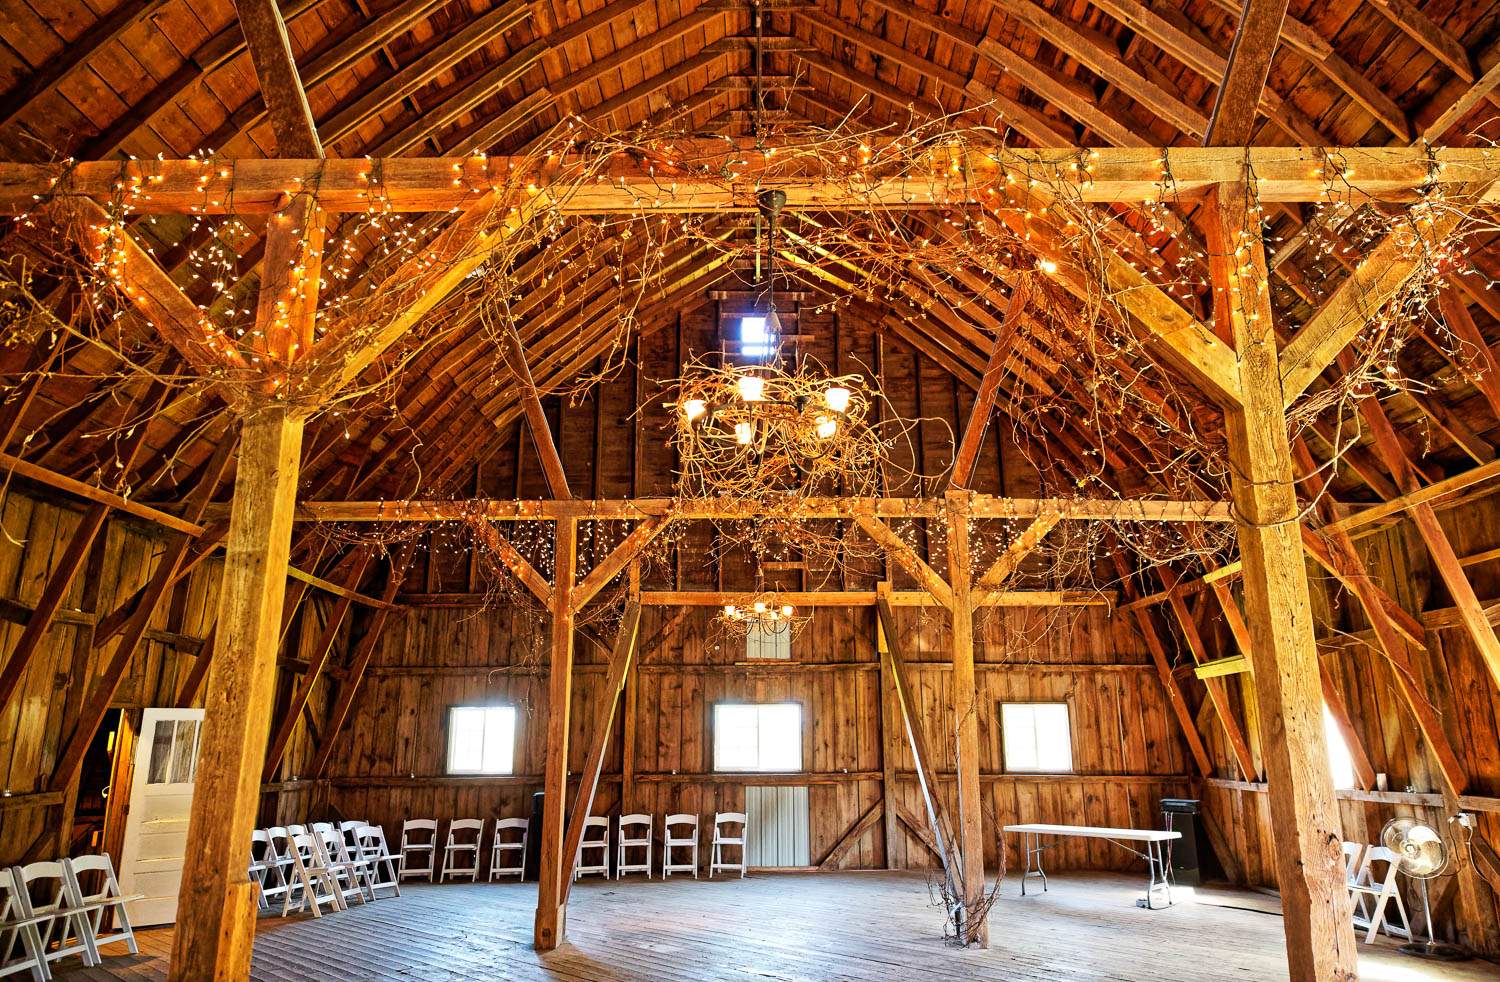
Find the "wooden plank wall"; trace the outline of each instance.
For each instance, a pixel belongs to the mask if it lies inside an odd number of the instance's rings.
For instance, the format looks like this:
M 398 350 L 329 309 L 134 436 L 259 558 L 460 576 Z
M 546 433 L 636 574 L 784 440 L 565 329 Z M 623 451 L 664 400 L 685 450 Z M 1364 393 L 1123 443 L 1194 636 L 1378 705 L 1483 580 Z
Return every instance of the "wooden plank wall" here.
M 330 801 L 339 813 L 398 828 L 404 818 L 523 817 L 541 780 L 546 719 L 544 628 L 514 610 L 415 608 L 385 635 L 331 775 Z M 1186 762 L 1159 684 L 1123 618 L 1091 608 L 1067 611 L 1001 610 L 982 618 L 979 629 L 989 864 L 999 863 L 999 825 L 1019 821 L 1086 821 L 1098 824 L 1157 824 L 1159 798 L 1187 794 Z M 633 753 L 637 780 L 629 792 L 631 809 L 652 812 L 696 811 L 709 823 L 714 812 L 743 810 L 745 778 L 712 774 L 711 706 L 720 701 L 794 701 L 804 706 L 804 773 L 780 782 L 810 784 L 811 854 L 816 863 L 882 795 L 880 684 L 871 609 L 821 609 L 793 646 L 793 663 L 783 666 L 742 665 L 744 651 L 712 629 L 712 610 L 693 610 L 665 646 L 641 653 Z M 1073 716 L 1075 776 L 1024 777 L 1001 774 L 997 706 L 1000 701 L 1067 700 Z M 520 719 L 514 778 L 444 778 L 445 712 L 453 704 L 513 703 Z M 941 772 L 952 773 L 945 614 L 902 610 L 902 630 L 913 666 L 915 696 Z M 573 706 L 572 768 L 583 765 L 585 724 L 594 718 L 604 678 L 602 653 L 581 640 Z M 930 867 L 935 860 L 907 833 L 887 858 L 881 824 L 875 822 L 838 865 L 849 868 Z M 1057 867 L 1129 868 L 1130 856 L 1085 842 L 1069 842 L 1054 853 Z M 623 713 L 605 760 L 596 813 L 619 811 Z M 912 817 L 923 813 L 905 746 L 897 753 L 898 797 Z M 641 636 L 649 638 L 671 611 L 648 609 Z M 951 777 L 939 785 L 951 797 Z
M 43 831 L 58 825 L 57 807 L 20 807 L 26 796 L 46 790 L 62 748 L 84 698 L 113 651 L 114 641 L 74 658 L 79 637 L 147 581 L 166 544 L 158 527 L 114 519 L 100 537 L 85 569 L 76 576 L 60 612 L 35 655 L 15 696 L 0 711 L 0 788 L 10 800 L 0 799 L 0 865 L 18 861 Z M 136 723 L 144 707 L 171 706 L 216 615 L 221 561 L 210 557 L 160 604 L 119 688 L 113 706 L 126 709 Z M 25 621 L 79 520 L 80 510 L 41 491 L 11 486 L 0 505 L 0 604 L 6 616 L 0 622 L 0 657 L 8 658 L 23 630 Z M 305 606 L 289 632 L 292 652 L 318 635 L 329 599 L 314 593 L 311 614 Z M 294 773 L 310 754 L 306 725 L 300 726 L 287 752 L 287 773 Z M 326 712 L 327 686 L 320 686 L 309 708 L 315 722 Z M 279 682 L 283 705 L 291 685 L 290 670 L 282 669 Z
M 1426 652 L 1412 651 L 1425 693 L 1442 719 L 1445 735 L 1469 773 L 1467 794 L 1500 797 L 1500 697 L 1464 627 L 1458 622 L 1442 582 L 1430 568 L 1427 551 L 1411 524 L 1403 522 L 1359 540 L 1359 546 L 1375 580 L 1412 614 L 1427 614 Z M 1386 774 L 1390 791 L 1441 792 L 1437 767 L 1397 687 L 1393 672 L 1368 631 L 1369 623 L 1357 601 L 1310 565 L 1316 606 L 1326 639 L 1322 657 L 1334 676 L 1375 770 Z M 1247 883 L 1275 887 L 1269 807 L 1264 793 L 1223 787 L 1206 788 L 1207 807 L 1226 817 L 1231 845 Z M 1452 876 L 1432 883 L 1439 930 L 1459 930 L 1466 944 L 1497 954 L 1495 925 L 1500 924 L 1500 895 L 1476 875 L 1471 897 L 1461 897 Z M 1500 546 L 1500 499 L 1485 496 L 1439 514 L 1459 556 L 1472 556 Z M 1457 828 L 1447 826 L 1445 810 L 1435 807 L 1344 799 L 1341 804 L 1346 839 L 1376 843 L 1386 821 L 1408 814 L 1441 829 L 1456 843 Z M 1485 560 L 1465 567 L 1480 598 L 1500 597 L 1500 561 Z M 1500 811 L 1477 812 L 1478 833 L 1491 844 L 1500 843 Z M 1221 740 L 1212 747 L 1224 773 L 1230 766 Z M 1406 895 L 1414 910 L 1421 906 L 1418 893 L 1413 888 Z

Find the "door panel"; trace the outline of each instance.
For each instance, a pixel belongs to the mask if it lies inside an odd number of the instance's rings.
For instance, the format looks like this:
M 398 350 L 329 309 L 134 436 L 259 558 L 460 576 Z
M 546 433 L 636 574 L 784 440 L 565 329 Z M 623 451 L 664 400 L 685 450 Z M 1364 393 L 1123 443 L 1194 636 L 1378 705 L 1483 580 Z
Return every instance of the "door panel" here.
M 194 784 L 200 731 L 204 713 L 203 709 L 146 709 L 141 724 L 120 865 L 121 889 L 127 894 L 144 894 L 146 898 L 131 905 L 131 921 L 138 926 L 172 923 L 175 918 Z

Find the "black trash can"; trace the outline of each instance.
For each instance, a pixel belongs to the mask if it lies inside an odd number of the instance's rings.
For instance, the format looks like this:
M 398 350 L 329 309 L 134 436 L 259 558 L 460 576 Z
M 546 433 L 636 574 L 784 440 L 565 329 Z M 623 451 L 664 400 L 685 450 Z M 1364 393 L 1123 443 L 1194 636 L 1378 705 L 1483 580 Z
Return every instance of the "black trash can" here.
M 1196 799 L 1163 798 L 1161 804 L 1166 830 L 1181 832 L 1181 839 L 1171 840 L 1171 865 L 1174 881 L 1180 885 L 1197 886 L 1201 881 L 1199 846 L 1199 815 L 1200 801 Z
M 532 795 L 532 812 L 529 823 L 523 862 L 523 882 L 537 882 L 539 878 L 539 867 L 541 847 L 543 815 L 545 804 L 545 792 L 538 791 Z

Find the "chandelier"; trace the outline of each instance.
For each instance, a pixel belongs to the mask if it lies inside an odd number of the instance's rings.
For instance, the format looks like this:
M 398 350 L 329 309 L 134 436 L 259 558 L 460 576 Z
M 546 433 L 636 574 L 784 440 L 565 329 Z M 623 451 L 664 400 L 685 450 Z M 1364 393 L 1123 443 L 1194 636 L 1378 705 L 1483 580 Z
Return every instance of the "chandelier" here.
M 877 396 L 859 375 L 829 376 L 813 359 L 800 359 L 794 367 L 784 368 L 777 364 L 716 366 L 695 360 L 678 384 L 678 400 L 668 405 L 674 410 L 673 442 L 680 458 L 680 492 L 692 496 L 756 497 L 767 494 L 872 493 L 879 485 L 879 468 L 889 444 L 869 418 Z
M 725 605 L 717 618 L 721 628 L 733 636 L 742 637 L 755 633 L 770 635 L 786 633 L 794 639 L 811 619 L 811 615 L 799 614 L 794 606 L 784 602 L 774 593 L 761 593 Z

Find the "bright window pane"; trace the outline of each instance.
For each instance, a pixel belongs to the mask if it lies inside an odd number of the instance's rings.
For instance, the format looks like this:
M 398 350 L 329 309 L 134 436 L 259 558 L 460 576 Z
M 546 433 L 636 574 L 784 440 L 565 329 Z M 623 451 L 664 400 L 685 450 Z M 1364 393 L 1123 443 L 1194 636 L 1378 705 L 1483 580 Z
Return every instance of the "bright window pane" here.
M 799 771 L 802 767 L 802 741 L 801 708 L 797 703 L 759 706 L 759 769 L 767 771 Z
M 802 767 L 802 732 L 801 707 L 796 704 L 719 704 L 714 707 L 714 768 L 723 771 L 759 771 L 766 772 L 799 771 Z
M 448 774 L 508 774 L 513 772 L 515 729 L 515 711 L 513 707 L 455 707 L 450 711 L 448 742 Z
M 1323 710 L 1323 718 L 1326 741 L 1328 747 L 1330 770 L 1336 790 L 1352 790 L 1356 785 L 1352 756 L 1342 733 L 1325 703 Z
M 1001 706 L 1002 737 L 1006 771 L 1057 773 L 1072 772 L 1070 727 L 1067 704 L 1063 703 L 1007 704 Z
M 748 358 L 763 358 L 771 353 L 771 338 L 766 318 L 761 316 L 750 316 L 741 318 L 740 325 L 741 355 Z

